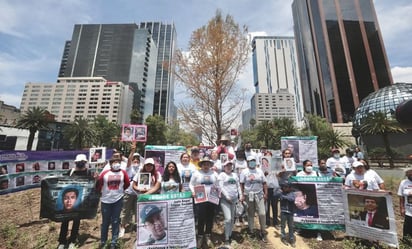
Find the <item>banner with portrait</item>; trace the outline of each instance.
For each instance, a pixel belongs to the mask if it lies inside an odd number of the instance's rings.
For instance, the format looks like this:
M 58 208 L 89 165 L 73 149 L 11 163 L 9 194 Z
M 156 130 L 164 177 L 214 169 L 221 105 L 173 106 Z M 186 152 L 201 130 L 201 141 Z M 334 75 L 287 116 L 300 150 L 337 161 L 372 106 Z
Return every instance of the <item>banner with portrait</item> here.
M 75 167 L 74 160 L 77 154 L 85 154 L 88 159 L 89 157 L 89 153 L 88 149 L 83 151 L 0 151 L 0 195 L 24 190 L 37 187 L 40 187 L 41 180 L 48 176 L 59 176 Z M 112 150 L 107 150 L 106 156 L 111 157 Z M 89 168 L 93 168 L 97 165 L 89 165 Z
M 347 235 L 364 239 L 376 242 L 384 243 L 393 247 L 398 247 L 397 231 L 391 193 L 387 191 L 372 191 L 352 189 L 346 189 L 344 192 L 344 205 L 345 209 L 346 231 Z
M 193 201 L 191 192 L 177 192 L 175 193 L 169 193 L 154 195 L 140 195 L 137 204 L 137 235 L 135 247 L 140 249 L 159 248 L 196 248 L 196 237 L 195 222 L 193 208 Z
M 305 160 L 310 160 L 313 164 L 315 169 L 317 168 L 318 156 L 317 158 L 318 153 L 317 148 L 317 136 L 289 136 L 285 137 L 281 137 L 281 150 L 289 149 L 292 153 L 297 170 L 302 170 L 303 167 L 301 163 Z
M 62 176 L 58 177 L 48 177 L 42 180 L 41 185 L 41 197 L 40 218 L 48 218 L 51 220 L 59 222 L 71 218 L 90 219 L 95 218 L 99 201 L 99 195 L 96 191 L 95 186 L 95 179 L 92 177 L 66 176 Z
M 177 165 L 180 161 L 180 155 L 186 151 L 186 148 L 183 146 L 162 146 L 148 145 L 146 146 L 145 147 L 145 153 L 144 157 L 147 159 L 148 158 L 153 158 L 155 165 L 156 169 L 163 175 L 164 170 L 166 163 L 170 161 L 174 161 Z
M 342 178 L 338 177 L 303 177 L 296 176 L 289 178 L 295 193 L 295 201 L 296 211 L 294 215 L 294 220 L 296 228 L 319 230 L 344 230 L 345 220 L 343 206 L 342 183 Z

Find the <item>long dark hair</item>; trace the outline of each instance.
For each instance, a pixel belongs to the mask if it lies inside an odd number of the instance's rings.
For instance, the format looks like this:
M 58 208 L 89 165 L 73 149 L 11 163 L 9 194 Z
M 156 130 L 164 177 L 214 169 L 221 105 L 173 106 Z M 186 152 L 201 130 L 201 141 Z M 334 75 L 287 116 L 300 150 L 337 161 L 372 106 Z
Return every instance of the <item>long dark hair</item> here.
M 181 183 L 181 178 L 178 171 L 176 163 L 173 161 L 169 161 L 166 165 L 162 178 L 163 181 L 169 181 L 171 176 L 175 181 L 175 182 L 180 183 Z M 172 176 L 171 174 L 170 176 L 169 170 L 168 172 L 168 167 L 171 163 L 173 165 L 175 169 Z

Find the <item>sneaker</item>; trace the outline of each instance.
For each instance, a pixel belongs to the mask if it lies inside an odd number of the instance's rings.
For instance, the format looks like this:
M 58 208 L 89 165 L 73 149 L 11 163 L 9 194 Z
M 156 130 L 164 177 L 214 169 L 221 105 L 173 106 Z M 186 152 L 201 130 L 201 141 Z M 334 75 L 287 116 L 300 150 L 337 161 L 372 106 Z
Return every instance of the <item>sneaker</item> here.
M 70 243 L 68 247 L 68 249 L 76 249 L 77 248 L 75 244 L 76 243 Z
M 285 245 L 288 246 L 289 245 L 286 239 L 285 238 L 281 238 L 281 242 Z
M 248 226 L 248 222 L 246 221 L 244 221 L 243 224 L 244 226 Z
M 125 228 L 124 227 L 120 227 L 119 232 L 118 238 L 119 237 L 120 238 L 124 237 L 125 233 Z
M 243 225 L 240 223 L 238 218 L 237 217 L 235 224 L 238 228 L 239 227 Z
M 57 248 L 58 249 L 64 249 L 65 247 L 65 245 L 63 244 L 59 244 Z
M 322 234 L 318 232 L 317 235 L 317 239 L 316 237 L 317 241 L 322 241 L 323 239 L 321 235 Z
M 209 248 L 213 248 L 214 247 L 213 243 L 211 239 L 211 235 L 209 234 L 208 233 L 205 237 L 206 243 Z
M 293 240 L 290 244 L 292 248 L 295 248 L 296 246 L 295 242 Z
M 202 248 L 203 242 L 203 235 L 199 235 L 198 237 L 197 235 L 197 248 Z
M 260 238 L 262 242 L 267 243 L 267 239 L 265 234 L 261 232 L 259 235 Z

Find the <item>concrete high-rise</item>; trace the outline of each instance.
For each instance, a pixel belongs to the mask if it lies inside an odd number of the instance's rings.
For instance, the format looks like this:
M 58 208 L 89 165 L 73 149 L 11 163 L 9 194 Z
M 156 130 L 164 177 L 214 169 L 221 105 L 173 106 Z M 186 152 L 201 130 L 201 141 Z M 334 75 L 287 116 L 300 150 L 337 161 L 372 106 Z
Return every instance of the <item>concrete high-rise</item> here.
M 338 123 L 351 121 L 355 110 L 363 99 L 371 93 L 393 83 L 392 77 L 376 14 L 372 0 L 347 0 L 343 1 L 333 0 L 294 0 L 292 4 L 294 27 L 297 49 L 305 112 L 325 117 L 329 122 Z
M 280 118 L 285 117 L 292 118 L 299 127 L 303 120 L 303 107 L 300 84 L 295 44 L 295 39 L 292 37 L 266 36 L 256 36 L 252 42 L 252 57 L 254 81 L 254 85 L 256 93 L 252 100 L 252 114 L 258 123 L 263 120 L 270 120 L 276 117 Z

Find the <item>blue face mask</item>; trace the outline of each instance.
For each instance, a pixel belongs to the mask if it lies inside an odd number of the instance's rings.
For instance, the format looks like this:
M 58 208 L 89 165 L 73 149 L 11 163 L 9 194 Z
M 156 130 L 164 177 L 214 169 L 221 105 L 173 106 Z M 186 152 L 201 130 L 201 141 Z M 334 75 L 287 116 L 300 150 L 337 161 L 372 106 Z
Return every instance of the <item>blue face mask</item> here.
M 84 168 L 86 164 L 85 162 L 82 161 L 74 163 L 76 164 L 76 167 L 80 168 Z
M 248 167 L 252 169 L 256 168 L 256 162 L 254 161 L 249 161 L 248 163 Z

